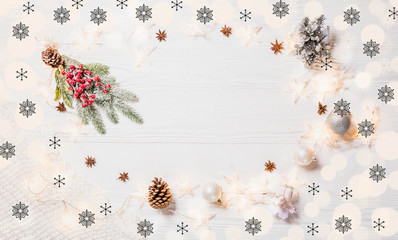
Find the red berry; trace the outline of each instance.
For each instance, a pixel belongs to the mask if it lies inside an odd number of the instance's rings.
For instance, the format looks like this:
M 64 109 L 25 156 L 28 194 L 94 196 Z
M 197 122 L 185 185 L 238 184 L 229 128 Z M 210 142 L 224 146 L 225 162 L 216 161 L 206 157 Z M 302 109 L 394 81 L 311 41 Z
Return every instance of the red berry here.
M 84 109 L 87 105 L 83 103 L 82 106 Z
M 91 85 L 88 83 L 87 83 L 85 84 L 85 88 L 87 88 Z
M 74 97 L 77 98 L 79 97 L 79 93 L 75 92 L 77 93 L 74 93 Z
M 92 81 L 92 79 L 88 78 L 87 81 L 90 85 Z
M 76 75 L 78 79 L 81 79 L 81 74 L 79 73 Z
M 91 99 L 89 100 L 88 101 L 88 105 L 91 105 L 93 102 L 93 100 Z
M 62 75 L 65 75 L 66 74 L 65 71 L 62 71 Z
M 75 83 L 75 81 L 71 80 L 70 83 L 72 85 L 76 84 Z
M 86 104 L 88 101 L 85 97 L 83 100 Z
M 107 88 L 110 89 L 112 87 L 109 85 L 107 85 Z
M 86 94 L 85 96 L 84 92 L 81 96 L 82 98 L 86 98 Z
M 91 99 L 95 99 L 95 96 L 96 95 L 92 94 L 90 95 Z
M 95 81 L 99 81 L 99 76 L 97 75 L 95 75 L 94 78 Z
M 70 85 L 68 88 L 71 92 L 72 88 Z
M 89 76 L 90 75 L 93 73 L 90 71 L 87 72 Z
M 82 69 L 83 67 L 83 65 L 79 65 L 79 68 Z
M 99 82 L 95 82 L 97 83 L 94 85 L 98 87 L 99 86 Z
M 82 74 L 84 72 L 82 70 L 78 70 L 78 73 Z
M 107 93 L 107 89 L 106 91 L 104 88 L 103 93 Z
M 68 72 L 67 75 L 68 78 L 72 78 L 72 76 L 71 72 Z
M 71 70 L 75 69 L 75 66 L 74 65 L 70 65 L 70 69 L 73 69 Z

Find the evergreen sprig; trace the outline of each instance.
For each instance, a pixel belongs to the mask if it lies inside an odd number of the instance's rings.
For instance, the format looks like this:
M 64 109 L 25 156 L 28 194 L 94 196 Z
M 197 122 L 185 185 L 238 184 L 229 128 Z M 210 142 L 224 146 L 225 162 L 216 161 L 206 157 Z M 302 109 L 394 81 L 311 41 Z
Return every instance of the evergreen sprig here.
M 135 94 L 127 90 L 119 88 L 116 84 L 116 79 L 110 75 L 108 66 L 98 63 L 83 64 L 74 59 L 65 56 L 61 56 L 65 60 L 65 64 L 61 65 L 56 69 L 55 76 L 56 83 L 55 100 L 56 101 L 62 98 L 66 105 L 71 108 L 75 107 L 77 114 L 81 119 L 83 124 L 87 125 L 91 123 L 100 134 L 106 134 L 106 128 L 101 113 L 104 112 L 109 121 L 115 124 L 119 123 L 119 117 L 118 113 L 120 113 L 130 120 L 140 124 L 143 124 L 143 118 L 128 104 L 137 102 L 138 98 Z M 96 95 L 96 97 L 93 104 L 84 108 L 73 98 L 73 93 L 68 88 L 68 84 L 66 81 L 66 76 L 64 76 L 60 73 L 68 66 L 73 65 L 77 66 L 81 64 L 94 75 L 98 75 L 102 83 L 111 85 L 112 89 L 106 94 L 99 89 L 91 86 L 86 90 Z

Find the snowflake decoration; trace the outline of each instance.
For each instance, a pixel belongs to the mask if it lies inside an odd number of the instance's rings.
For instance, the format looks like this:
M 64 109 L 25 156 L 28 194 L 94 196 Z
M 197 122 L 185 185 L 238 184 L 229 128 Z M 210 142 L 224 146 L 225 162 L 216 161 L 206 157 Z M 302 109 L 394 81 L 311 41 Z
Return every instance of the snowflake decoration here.
M 143 22 L 147 21 L 150 18 L 152 18 L 152 8 L 150 8 L 144 4 L 143 5 L 136 8 L 136 18 Z
M 246 23 L 247 19 L 251 19 L 250 15 L 251 13 L 252 12 L 247 12 L 247 9 L 244 9 L 244 12 L 240 12 L 241 16 L 240 19 L 243 19 Z
M 362 45 L 364 45 L 363 50 L 364 50 L 364 54 L 371 57 L 375 56 L 381 52 L 379 52 L 380 48 L 380 44 L 379 44 L 371 39 L 370 41 L 365 44 Z
M 3 146 L 0 146 L 0 155 L 7 160 L 13 156 L 15 156 L 15 146 L 7 141 L 5 141 L 7 142 L 1 145 Z
M 352 7 L 351 8 L 344 12 L 344 21 L 351 25 L 355 24 L 360 21 L 360 14 L 359 16 L 360 11 L 358 11 Z
M 213 20 L 213 10 L 210 9 L 205 6 L 204 7 L 197 10 L 197 20 L 198 20 L 204 24 Z
M 27 71 L 24 71 L 22 67 L 21 70 L 22 71 L 16 71 L 17 75 L 16 78 L 18 79 L 19 77 L 22 82 L 24 78 L 27 78 L 26 73 L 27 75 Z
M 377 228 L 378 230 L 379 232 L 381 228 L 385 228 L 385 226 L 383 225 L 385 222 L 386 221 L 381 221 L 381 220 L 379 217 L 377 222 L 375 221 L 372 222 L 375 223 L 374 228 Z
M 14 206 L 12 206 L 12 216 L 16 216 L 15 217 L 20 219 L 21 220 L 27 216 L 29 216 L 28 213 L 29 212 L 28 207 L 30 206 L 27 206 L 24 204 L 20 202 Z
M 53 146 L 54 148 L 55 150 L 58 145 L 58 147 L 60 146 L 59 142 L 62 140 L 58 139 L 54 136 L 53 139 L 49 139 L 50 143 L 49 145 L 50 147 Z
M 325 70 L 328 70 L 328 68 L 332 68 L 332 64 L 331 66 L 332 61 L 327 57 L 326 56 L 324 60 L 321 60 L 322 66 L 321 64 L 321 68 L 325 68 Z
M 349 197 L 352 197 L 352 194 L 350 194 L 354 191 L 352 190 L 348 190 L 348 187 L 346 187 L 345 190 L 341 190 L 341 191 L 343 194 L 342 193 L 341 197 L 345 197 L 346 199 L 347 201 Z
M 59 176 L 58 174 L 58 178 L 55 178 L 54 176 L 55 183 L 54 181 L 54 185 L 57 185 L 57 183 L 59 188 L 60 188 L 62 183 L 62 185 L 66 185 L 65 184 L 64 182 L 65 178 L 61 178 L 60 174 Z
M 125 7 L 129 6 L 125 3 L 129 0 L 117 0 L 117 2 L 118 2 L 116 6 L 119 7 L 120 6 L 122 10 L 124 6 Z
M 380 100 L 386 103 L 394 99 L 394 89 L 386 85 L 380 89 L 378 89 L 378 95 Z
M 94 215 L 96 215 L 90 211 L 88 211 L 87 209 L 80 214 L 79 215 L 79 224 L 81 224 L 87 228 L 93 224 L 95 224 L 95 219 Z
M 30 14 L 30 12 L 34 12 L 34 8 L 33 10 L 34 4 L 31 5 L 30 2 L 27 2 L 27 4 L 23 4 L 24 9 L 23 12 L 25 12 L 26 10 L 27 14 Z
M 62 25 L 64 23 L 70 20 L 70 11 L 65 8 L 61 6 L 61 7 L 56 10 L 54 10 L 54 21 L 56 21 Z
M 172 8 L 176 8 L 175 9 L 177 12 L 179 8 L 183 8 L 181 5 L 182 1 L 175 0 L 177 1 L 171 1 L 172 5 L 171 9 Z
M 13 36 L 22 41 L 24 38 L 29 36 L 29 26 L 27 26 L 24 24 L 20 22 L 20 23 L 14 26 L 13 27 Z
M 153 234 L 153 223 L 144 219 L 144 221 L 142 221 L 139 223 L 137 223 L 137 234 L 141 234 L 140 235 L 145 237 L 145 238 L 151 234 Z
M 75 3 L 72 4 L 72 7 L 76 6 L 76 9 L 79 9 L 79 7 L 83 7 L 83 3 L 82 5 L 83 0 L 71 0 Z
M 366 138 L 371 135 L 374 134 L 374 124 L 366 119 L 365 120 L 358 124 L 358 133 L 365 137 Z
M 35 103 L 32 102 L 32 101 L 27 100 L 19 104 L 20 105 L 19 110 L 20 108 L 20 112 L 19 113 L 28 118 L 30 116 L 34 114 L 36 109 L 35 107 Z
M 317 229 L 319 228 L 318 224 L 316 227 L 314 223 L 313 222 L 311 226 L 307 226 L 307 227 L 309 230 L 308 229 L 307 233 L 311 233 L 312 235 L 313 237 L 315 233 L 319 233 L 319 231 Z
M 104 206 L 101 206 L 99 207 L 103 209 L 99 212 L 102 213 L 104 212 L 104 215 L 107 216 L 107 213 L 111 213 L 111 211 L 109 210 L 111 207 L 112 206 L 107 206 L 107 203 L 105 203 Z
M 261 221 L 259 221 L 253 217 L 247 221 L 245 221 L 246 225 L 245 224 L 246 231 L 254 236 L 256 234 L 260 231 L 261 231 Z
M 370 177 L 368 177 L 372 179 L 372 180 L 377 182 L 377 183 L 385 178 L 386 178 L 386 168 L 384 168 L 381 166 L 377 165 L 372 167 L 373 168 L 369 168 L 370 172 L 369 171 Z
M 389 17 L 393 17 L 394 21 L 395 20 L 397 15 L 398 15 L 398 12 L 394 6 L 392 10 L 390 8 L 389 11 L 391 14 L 389 14 Z
M 95 24 L 99 25 L 104 22 L 107 21 L 106 18 L 107 17 L 106 12 L 108 12 L 103 10 L 98 7 L 89 13 L 91 13 L 91 22 L 92 20 Z
M 273 4 L 273 14 L 280 18 L 281 18 L 289 14 L 289 7 L 288 9 L 289 4 L 287 4 L 281 0 L 280 1 Z
M 343 233 L 343 234 L 351 230 L 351 225 L 352 225 L 351 221 L 353 221 L 347 217 L 344 216 L 344 215 L 335 220 L 336 221 L 335 225 L 336 227 L 335 229 L 339 230 L 338 231 Z
M 351 104 L 347 102 L 342 99 L 341 100 L 334 103 L 334 113 L 336 113 L 342 117 L 345 115 L 350 113 L 349 109 L 350 109 L 349 105 Z
M 312 191 L 312 195 L 316 195 L 314 194 L 319 193 L 319 189 L 318 191 L 319 185 L 315 186 L 315 183 L 313 183 L 312 186 L 310 185 L 307 186 L 311 189 L 307 191 L 309 192 L 307 193 L 311 193 Z
M 187 227 L 188 229 L 188 225 L 185 225 L 182 221 L 181 225 L 177 225 L 177 232 L 180 232 L 181 230 L 181 235 L 184 235 L 184 232 L 188 232 Z

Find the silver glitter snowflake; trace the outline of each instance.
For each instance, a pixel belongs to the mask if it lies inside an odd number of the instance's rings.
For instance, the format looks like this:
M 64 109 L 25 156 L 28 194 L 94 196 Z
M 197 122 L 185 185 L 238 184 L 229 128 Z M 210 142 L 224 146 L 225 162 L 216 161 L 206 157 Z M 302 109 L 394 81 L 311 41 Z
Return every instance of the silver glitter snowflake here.
M 197 20 L 198 20 L 204 24 L 213 20 L 213 10 L 210 9 L 205 6 L 204 7 L 197 10 Z
M 246 225 L 245 224 L 246 231 L 250 234 L 254 236 L 256 234 L 260 231 L 261 231 L 261 221 L 253 217 L 247 221 L 245 221 Z
M 56 10 L 54 10 L 54 21 L 56 21 L 62 25 L 64 23 L 70 20 L 70 11 L 65 8 L 61 6 L 61 7 Z
M 394 89 L 386 85 L 380 89 L 378 89 L 378 95 L 380 100 L 386 103 L 394 99 Z
M 96 215 L 90 211 L 88 211 L 87 209 L 80 214 L 79 215 L 79 224 L 81 224 L 87 228 L 93 224 L 95 224 L 95 219 L 94 215 Z
M 26 3 L 28 4 L 23 4 L 24 9 L 23 10 L 24 13 L 26 10 L 27 14 L 30 14 L 30 12 L 34 12 L 34 8 L 33 10 L 34 4 L 32 4 L 29 2 Z
M 370 172 L 369 171 L 370 177 L 368 178 L 370 178 L 374 181 L 378 182 L 386 178 L 386 168 L 384 168 L 381 166 L 377 164 L 371 168 L 369 168 Z
M 389 9 L 389 13 L 392 13 L 388 15 L 390 16 L 388 17 L 393 17 L 394 21 L 395 20 L 397 15 L 398 15 L 398 12 L 394 6 L 393 9 Z
M 362 45 L 364 45 L 363 50 L 364 50 L 364 54 L 371 57 L 375 56 L 380 53 L 380 44 L 379 44 L 371 39 L 370 41 L 365 44 Z
M 125 3 L 129 0 L 117 0 L 117 2 L 118 2 L 116 6 L 119 7 L 120 6 L 122 10 L 123 8 L 129 6 Z
M 143 22 L 147 21 L 150 18 L 152 18 L 152 8 L 150 8 L 144 4 L 143 5 L 136 8 L 136 18 Z
M 336 221 L 335 225 L 336 227 L 335 229 L 339 230 L 338 231 L 343 233 L 343 234 L 351 230 L 352 223 L 351 222 L 352 220 L 347 217 L 344 216 L 344 215 L 335 220 Z
M 360 14 L 359 16 L 360 11 L 358 11 L 352 7 L 346 11 L 344 11 L 344 21 L 351 25 L 355 24 L 360 21 Z
M 20 219 L 21 220 L 27 216 L 29 216 L 28 213 L 28 206 L 20 202 L 14 206 L 12 206 L 12 216 L 16 216 L 15 217 Z
M 179 8 L 184 8 L 180 5 L 184 2 L 177 0 L 175 1 L 171 1 L 172 5 L 171 9 L 172 8 L 176 8 L 175 9 L 177 12 Z
M 374 134 L 374 124 L 366 119 L 365 120 L 358 124 L 358 133 L 365 137 L 366 138 L 371 135 Z
M 107 15 L 105 14 L 108 12 L 103 10 L 98 7 L 89 13 L 91 13 L 91 22 L 92 20 L 95 24 L 99 25 L 104 22 L 108 20 L 106 20 Z
M 153 223 L 144 219 L 144 221 L 142 221 L 139 223 L 137 223 L 137 234 L 141 234 L 140 235 L 145 237 L 145 238 L 151 234 L 153 234 Z
M 83 7 L 83 3 L 82 5 L 83 0 L 71 0 L 75 3 L 72 4 L 72 7 L 76 7 L 76 9 L 79 9 L 79 7 Z
M 280 1 L 273 4 L 273 14 L 280 18 L 281 18 L 289 14 L 289 7 L 288 9 L 289 4 L 287 4 L 281 0 Z
M 24 24 L 20 22 L 20 23 L 14 26 L 13 27 L 13 36 L 22 41 L 24 38 L 29 36 L 29 26 L 27 26 Z
M 15 146 L 7 141 L 6 142 L 0 146 L 0 155 L 7 160 L 13 156 L 15 156 Z
M 350 110 L 350 103 L 342 99 L 341 100 L 334 103 L 334 113 L 336 113 L 342 117 L 345 115 L 350 113 L 349 108 Z
M 19 113 L 28 118 L 30 116 L 34 114 L 36 109 L 35 107 L 35 103 L 32 102 L 27 99 L 27 100 L 19 104 L 20 105 L 19 110 L 20 108 L 20 112 Z

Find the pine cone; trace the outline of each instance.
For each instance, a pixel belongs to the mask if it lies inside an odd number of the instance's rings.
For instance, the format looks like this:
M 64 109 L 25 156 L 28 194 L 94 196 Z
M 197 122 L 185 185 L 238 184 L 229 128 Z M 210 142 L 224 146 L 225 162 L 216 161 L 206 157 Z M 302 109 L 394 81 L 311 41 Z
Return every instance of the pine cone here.
M 45 64 L 52 67 L 53 68 L 58 68 L 59 66 L 64 64 L 65 62 L 61 55 L 56 48 L 48 47 L 46 50 L 42 51 L 42 59 Z
M 162 178 L 159 179 L 155 177 L 155 178 L 156 179 L 152 180 L 153 184 L 152 186 L 149 186 L 149 193 L 148 200 L 151 207 L 157 209 L 165 208 L 170 205 L 173 196 L 172 195 L 169 188 L 167 183 L 163 181 L 162 182 Z

